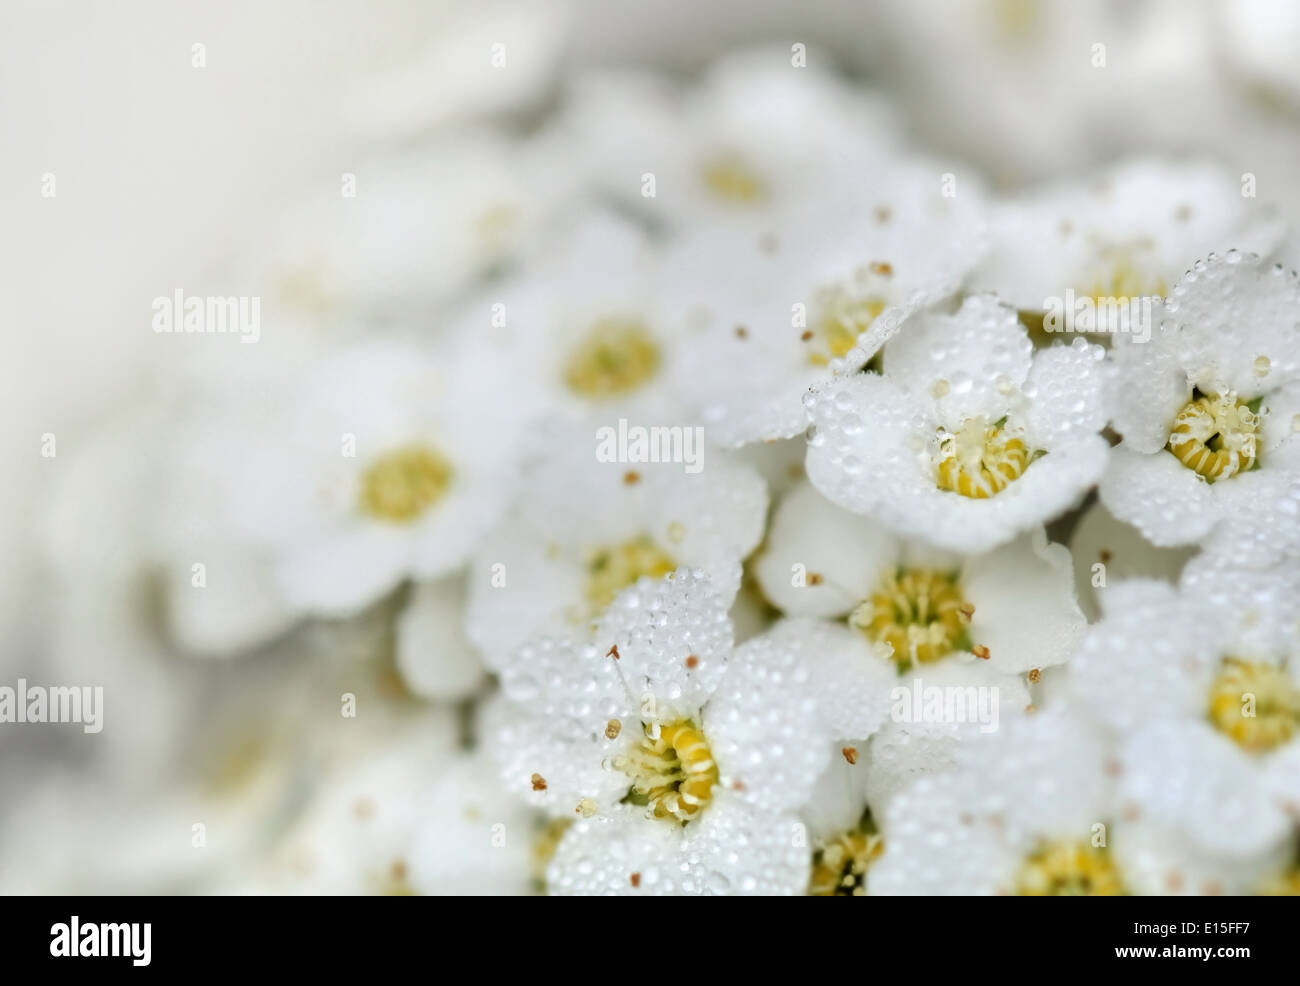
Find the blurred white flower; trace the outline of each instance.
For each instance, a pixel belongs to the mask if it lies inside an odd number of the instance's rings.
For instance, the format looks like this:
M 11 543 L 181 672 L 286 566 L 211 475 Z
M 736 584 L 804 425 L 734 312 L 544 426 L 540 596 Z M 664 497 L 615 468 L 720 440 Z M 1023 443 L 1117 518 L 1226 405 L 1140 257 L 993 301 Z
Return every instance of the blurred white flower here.
M 1252 557 L 1264 564 L 1284 554 L 1300 552 L 1300 338 L 1300 290 L 1295 273 L 1266 265 L 1256 257 L 1231 252 L 1197 264 L 1171 292 L 1159 332 L 1148 344 L 1120 343 L 1114 351 L 1114 426 L 1123 436 L 1099 488 L 1102 500 L 1116 517 L 1133 525 L 1158 546 L 1197 543 L 1224 521 L 1226 542 L 1238 558 Z
M 1108 588 L 1102 595 L 1104 619 L 1092 629 L 1072 664 L 1077 693 L 1089 712 L 1113 734 L 1121 770 L 1120 793 L 1134 810 L 1210 856 L 1236 862 L 1238 876 L 1222 892 L 1248 892 L 1256 888 L 1241 885 L 1242 876 L 1258 877 L 1280 867 L 1290 851 L 1296 793 L 1300 788 L 1300 612 L 1297 608 L 1300 568 L 1295 562 L 1268 578 L 1225 567 L 1215 558 L 1189 564 L 1182 592 L 1164 583 L 1137 580 Z M 1196 892 L 1214 892 L 1210 884 Z
M 594 625 L 620 592 L 645 576 L 658 579 L 681 567 L 709 571 L 714 591 L 729 605 L 740 586 L 742 561 L 759 543 L 766 517 L 767 497 L 763 481 L 753 469 L 728 459 L 727 453 L 701 447 L 700 471 L 688 472 L 685 463 L 601 463 L 595 456 L 597 421 L 589 421 L 587 429 L 577 426 L 554 433 L 550 443 L 542 445 L 543 458 L 529 470 L 516 506 L 501 525 L 487 536 L 473 556 L 466 630 L 493 667 L 499 667 L 530 637 L 549 634 L 589 638 Z

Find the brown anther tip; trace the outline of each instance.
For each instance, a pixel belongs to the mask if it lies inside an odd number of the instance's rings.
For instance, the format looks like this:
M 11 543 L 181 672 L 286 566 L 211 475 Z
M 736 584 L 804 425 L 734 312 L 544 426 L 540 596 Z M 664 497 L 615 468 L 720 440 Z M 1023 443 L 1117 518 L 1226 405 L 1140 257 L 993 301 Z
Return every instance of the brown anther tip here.
M 841 752 L 845 760 L 851 765 L 856 765 L 858 758 L 858 750 L 854 747 L 843 747 Z
M 632 888 L 639 888 L 641 881 L 641 875 L 639 872 L 635 872 L 630 875 L 629 881 Z
M 885 206 L 879 206 L 874 211 L 874 216 L 877 222 L 881 224 L 887 223 L 892 217 L 892 210 Z
M 973 604 L 965 603 L 958 607 L 958 613 L 961 620 L 966 623 L 969 623 L 975 612 L 975 608 Z
M 743 782 L 739 780 L 735 780 L 732 785 L 732 789 L 739 792 L 743 792 L 746 788 Z
M 987 646 L 981 645 L 976 645 L 971 648 L 971 652 L 978 658 L 982 660 L 986 660 L 990 659 L 990 652 Z
M 1028 680 L 1032 683 L 1037 683 L 1041 681 L 1042 675 L 1041 669 L 1033 668 L 1027 674 Z
M 800 339 L 803 341 L 809 341 L 814 337 L 814 333 L 810 330 L 806 330 L 800 334 Z
M 1183 878 L 1181 874 L 1177 872 L 1170 872 L 1166 879 L 1166 885 L 1168 890 L 1172 893 L 1177 893 L 1183 888 Z
M 608 657 L 612 657 L 617 660 L 620 659 L 620 656 L 617 645 L 615 643 L 609 650 L 605 656 Z
M 1034 714 L 1037 710 L 1036 705 L 1030 704 L 1025 707 L 1024 712 L 1027 714 Z
M 1108 775 L 1115 777 L 1119 776 L 1122 772 L 1122 765 L 1116 758 L 1107 758 L 1103 764 L 1103 768 Z
M 807 584 L 813 586 L 822 584 L 823 580 L 823 576 L 819 573 L 807 573 Z
M 871 272 L 879 276 L 888 277 L 892 276 L 893 272 L 892 265 L 886 262 L 872 262 L 869 266 Z
M 532 789 L 535 791 L 543 791 L 547 789 L 547 781 L 538 773 L 534 772 L 530 778 Z
M 748 329 L 742 325 L 735 328 L 735 334 L 737 338 L 744 339 L 748 337 Z
M 1103 548 L 1099 552 L 1099 559 L 1104 564 L 1110 562 L 1114 554 L 1108 549 Z
M 685 661 L 685 666 L 689 669 L 694 669 L 699 666 L 699 658 L 695 655 L 689 655 Z
M 394 860 L 390 867 L 390 875 L 393 880 L 398 881 L 404 881 L 408 872 L 406 863 L 401 860 Z
M 612 719 L 608 721 L 603 734 L 610 740 L 617 738 L 621 731 L 621 722 L 617 719 Z
M 625 485 L 635 485 L 640 481 L 641 477 L 640 473 L 634 470 L 628 470 L 623 477 L 623 481 Z

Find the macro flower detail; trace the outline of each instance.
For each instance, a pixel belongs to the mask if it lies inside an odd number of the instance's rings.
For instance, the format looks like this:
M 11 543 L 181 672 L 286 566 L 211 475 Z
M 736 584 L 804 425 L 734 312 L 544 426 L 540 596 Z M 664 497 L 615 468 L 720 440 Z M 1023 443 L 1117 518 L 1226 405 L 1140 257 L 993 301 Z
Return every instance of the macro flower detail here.
M 989 297 L 969 297 L 954 316 L 920 310 L 909 317 L 883 349 L 883 374 L 846 376 L 811 392 L 806 400 L 814 423 L 806 465 L 810 480 L 829 500 L 851 511 L 876 516 L 900 534 L 920 538 L 951 550 L 973 552 L 994 548 L 1074 502 L 1104 469 L 1108 449 L 1097 432 L 1108 421 L 1101 350 L 1078 340 L 1076 345 L 1033 352 L 1027 333 L 1014 314 Z

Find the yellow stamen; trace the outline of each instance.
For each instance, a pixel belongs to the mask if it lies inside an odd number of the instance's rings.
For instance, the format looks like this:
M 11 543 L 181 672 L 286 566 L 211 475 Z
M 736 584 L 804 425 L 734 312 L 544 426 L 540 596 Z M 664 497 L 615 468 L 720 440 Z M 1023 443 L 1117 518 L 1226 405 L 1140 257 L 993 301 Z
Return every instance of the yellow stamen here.
M 661 363 L 660 351 L 653 337 L 645 325 L 636 319 L 604 318 L 597 321 L 587 336 L 571 355 L 564 368 L 564 380 L 569 389 L 583 397 L 599 400 L 625 395 L 640 388 L 657 374 Z
M 1183 407 L 1176 416 L 1167 447 L 1184 465 L 1211 482 L 1228 478 L 1248 469 L 1254 464 L 1257 453 L 1257 435 L 1260 419 L 1248 406 L 1229 393 L 1221 396 L 1199 396 Z
M 1095 848 L 1079 842 L 1049 842 L 1040 845 L 1022 864 L 1014 880 L 1014 894 L 1024 896 L 1117 896 L 1126 894 L 1121 877 L 1106 848 Z
M 1001 424 L 989 424 L 984 417 L 968 419 L 956 433 L 943 433 L 939 445 L 936 482 L 940 489 L 977 499 L 988 498 L 1002 491 L 1025 472 L 1033 456 L 1022 439 L 1008 433 Z
M 955 574 L 922 569 L 910 569 L 891 573 L 884 578 L 876 592 L 856 608 L 850 616 L 850 624 L 860 629 L 871 641 L 890 644 L 894 661 L 903 669 L 915 664 L 932 662 L 966 646 L 966 628 L 969 624 L 968 612 L 973 612 L 964 600 Z
M 361 511 L 372 518 L 395 523 L 406 523 L 415 520 L 445 496 L 454 478 L 454 468 L 448 460 L 432 449 L 422 445 L 412 445 L 388 451 L 373 462 L 362 477 L 359 501 Z
M 653 818 L 674 819 L 684 824 L 695 818 L 711 801 L 713 787 L 718 783 L 719 772 L 705 737 L 695 724 L 684 719 L 657 727 L 646 723 L 643 739 L 630 752 L 615 759 L 613 766 L 632 779 L 629 801 L 650 806 Z
M 1289 741 L 1300 728 L 1300 690 L 1291 680 L 1285 669 L 1269 664 L 1225 658 L 1210 688 L 1209 713 L 1211 723 L 1245 750 L 1252 752 L 1267 752 Z
M 588 555 L 585 598 L 595 612 L 602 611 L 611 604 L 620 591 L 632 585 L 642 577 L 660 578 L 675 570 L 677 566 L 673 558 L 659 548 L 649 537 L 643 535 L 628 541 L 591 550 Z

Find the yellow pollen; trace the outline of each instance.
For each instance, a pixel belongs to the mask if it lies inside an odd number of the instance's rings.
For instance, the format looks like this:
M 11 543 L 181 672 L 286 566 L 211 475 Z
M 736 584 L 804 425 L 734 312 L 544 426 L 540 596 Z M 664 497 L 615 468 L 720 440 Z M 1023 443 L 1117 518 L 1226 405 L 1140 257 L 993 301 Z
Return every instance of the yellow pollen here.
M 564 380 L 569 389 L 583 397 L 599 400 L 625 395 L 640 388 L 657 374 L 661 363 L 661 354 L 652 335 L 644 324 L 638 320 L 612 317 L 598 320 L 586 337 L 571 354 L 564 368 Z
M 1041 845 L 1024 860 L 1015 878 L 1014 893 L 1021 896 L 1117 896 L 1126 894 L 1121 877 L 1106 848 L 1094 848 L 1080 842 L 1049 842 Z
M 1287 742 L 1300 731 L 1300 690 L 1283 668 L 1268 664 L 1225 658 L 1210 688 L 1209 715 L 1211 723 L 1245 750 L 1259 753 L 1268 752 Z
M 808 896 L 865 896 L 867 891 L 867 872 L 870 866 L 884 851 L 883 840 L 869 818 L 858 828 L 841 833 L 819 844 L 814 851 L 808 891 Z
M 1177 413 L 1167 447 L 1183 464 L 1210 482 L 1231 477 L 1250 468 L 1256 460 L 1259 416 L 1231 393 L 1220 396 L 1197 396 Z
M 892 648 L 892 657 L 901 670 L 916 664 L 933 662 L 955 651 L 967 648 L 966 629 L 969 624 L 968 610 L 955 575 L 922 568 L 892 572 L 884 578 L 875 593 L 856 608 L 850 616 L 850 624 L 858 628 L 873 642 L 889 644 Z
M 1125 301 L 1146 296 L 1164 296 L 1167 292 L 1167 283 L 1163 277 L 1150 271 L 1152 264 L 1149 260 L 1145 265 L 1139 261 L 1139 254 L 1151 252 L 1152 245 L 1145 241 L 1133 244 L 1104 247 L 1099 253 L 1097 270 L 1082 293 L 1100 306 L 1110 300 Z
M 695 818 L 711 801 L 713 787 L 718 783 L 719 772 L 706 739 L 695 724 L 686 720 L 680 720 L 661 726 L 645 725 L 643 739 L 629 752 L 614 759 L 613 766 L 627 775 L 632 782 L 627 799 L 631 803 L 648 805 L 654 818 L 676 820 L 684 824 Z
M 661 578 L 677 568 L 673 558 L 659 548 L 649 537 L 643 535 L 626 542 L 594 549 L 588 554 L 585 598 L 594 611 L 602 611 L 611 604 L 618 593 L 643 577 Z
M 990 424 L 982 416 L 965 421 L 958 431 L 941 433 L 935 481 L 940 489 L 977 499 L 989 498 L 1002 491 L 1025 472 L 1033 456 L 1021 438 L 1007 432 L 1002 422 Z
M 735 155 L 726 155 L 707 162 L 701 169 L 701 176 L 707 190 L 715 197 L 730 204 L 747 205 L 758 203 L 767 197 L 767 190 L 763 179 Z
M 854 347 L 860 336 L 884 310 L 887 305 L 886 299 L 879 291 L 880 282 L 893 274 L 881 274 L 881 268 L 879 264 L 859 270 L 849 283 L 819 290 L 816 302 L 817 315 L 813 337 L 818 344 L 808 352 L 808 361 L 815 366 L 827 366 L 832 359 L 844 358 Z
M 359 501 L 360 511 L 373 518 L 394 523 L 408 523 L 418 518 L 445 496 L 453 480 L 455 472 L 450 462 L 434 450 L 422 445 L 411 445 L 386 452 L 373 462 L 362 477 Z

